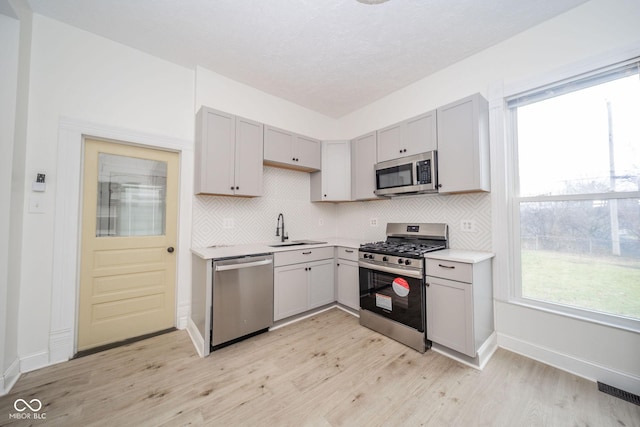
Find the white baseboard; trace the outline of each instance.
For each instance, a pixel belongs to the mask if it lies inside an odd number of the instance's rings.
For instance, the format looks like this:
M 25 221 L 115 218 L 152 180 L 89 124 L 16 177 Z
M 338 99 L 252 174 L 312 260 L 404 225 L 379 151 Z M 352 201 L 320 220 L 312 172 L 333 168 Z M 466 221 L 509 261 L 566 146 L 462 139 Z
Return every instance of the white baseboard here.
M 551 349 L 520 340 L 503 334 L 498 334 L 498 346 L 505 349 L 554 367 L 594 382 L 599 381 L 628 392 L 635 394 L 640 394 L 640 377 L 626 373 L 566 354 L 560 353 Z
M 64 362 L 70 360 L 73 356 L 74 343 L 71 329 L 66 328 L 56 331 L 51 331 L 49 337 L 49 363 L 54 364 Z
M 200 357 L 204 357 L 203 350 L 205 345 L 204 340 L 198 330 L 197 326 L 193 322 L 191 318 L 187 318 L 187 325 L 186 329 Z
M 188 328 L 188 324 L 190 319 L 190 304 L 185 304 L 177 306 L 177 321 L 176 328 L 182 330 Z
M 24 357 L 20 358 L 20 372 L 23 373 L 28 372 L 42 368 L 50 365 L 49 360 L 49 351 L 42 351 L 44 352 L 37 353 Z
M 489 336 L 478 350 L 475 357 L 471 357 L 467 355 L 445 347 L 436 343 L 432 343 L 431 350 L 457 361 L 460 363 L 478 370 L 483 370 L 486 365 L 497 349 L 498 348 L 497 335 L 495 332 Z
M 3 374 L 0 378 L 0 396 L 3 396 L 9 393 L 11 389 L 16 383 L 20 376 L 20 372 L 19 368 L 20 364 L 18 359 L 16 358 L 9 367 Z

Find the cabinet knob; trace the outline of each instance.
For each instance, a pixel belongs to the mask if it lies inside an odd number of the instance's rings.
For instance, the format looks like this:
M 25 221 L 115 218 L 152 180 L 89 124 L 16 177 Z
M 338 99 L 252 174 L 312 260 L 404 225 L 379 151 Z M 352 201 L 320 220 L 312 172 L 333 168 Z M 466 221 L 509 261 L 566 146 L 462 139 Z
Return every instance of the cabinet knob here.
M 292 162 L 293 161 L 297 160 L 294 158 L 296 157 L 292 158 Z
M 174 252 L 174 248 L 172 247 L 168 247 L 167 250 L 168 253 L 172 253 Z
M 428 283 L 425 283 L 426 287 L 430 287 L 430 283 L 426 282 Z
M 236 186 L 235 189 L 238 190 L 239 190 L 239 186 Z
M 325 193 L 324 195 L 325 199 L 327 196 Z
M 234 186 L 231 186 L 230 189 L 233 190 L 234 190 Z

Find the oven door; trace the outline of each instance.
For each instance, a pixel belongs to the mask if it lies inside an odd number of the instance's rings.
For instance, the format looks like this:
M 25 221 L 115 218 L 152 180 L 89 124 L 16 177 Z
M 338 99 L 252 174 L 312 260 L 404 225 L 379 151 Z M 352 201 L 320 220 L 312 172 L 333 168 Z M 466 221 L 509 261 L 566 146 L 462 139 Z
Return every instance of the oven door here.
M 391 268 L 377 269 L 373 267 L 360 265 L 359 270 L 360 305 L 361 309 L 367 310 L 415 329 L 423 333 L 425 329 L 424 290 L 424 283 L 419 272 L 412 277 L 413 272 L 395 272 Z

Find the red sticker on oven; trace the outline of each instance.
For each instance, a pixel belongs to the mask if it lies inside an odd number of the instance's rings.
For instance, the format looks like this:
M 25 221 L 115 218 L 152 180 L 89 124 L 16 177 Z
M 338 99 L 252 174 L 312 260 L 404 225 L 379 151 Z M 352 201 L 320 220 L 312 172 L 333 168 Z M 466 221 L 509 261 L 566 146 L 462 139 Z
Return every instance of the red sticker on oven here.
M 394 291 L 398 296 L 402 297 L 406 297 L 409 293 L 410 289 L 409 284 L 405 279 L 401 278 L 395 278 L 392 284 L 392 287 Z

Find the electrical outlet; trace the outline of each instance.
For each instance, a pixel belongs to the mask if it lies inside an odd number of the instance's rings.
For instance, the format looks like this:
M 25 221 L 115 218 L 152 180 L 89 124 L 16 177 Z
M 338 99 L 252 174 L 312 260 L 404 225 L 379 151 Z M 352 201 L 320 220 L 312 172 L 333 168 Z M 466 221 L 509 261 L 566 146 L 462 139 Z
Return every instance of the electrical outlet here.
M 460 225 L 461 231 L 466 232 L 476 232 L 475 221 L 473 220 L 461 220 Z
M 377 227 L 378 225 L 378 218 L 370 218 L 369 223 L 370 226 L 373 227 Z
M 234 218 L 224 218 L 223 221 L 223 229 L 231 229 L 235 228 L 235 223 Z
M 324 225 L 324 221 L 321 217 L 318 221 L 318 226 L 322 226 Z

